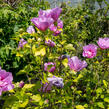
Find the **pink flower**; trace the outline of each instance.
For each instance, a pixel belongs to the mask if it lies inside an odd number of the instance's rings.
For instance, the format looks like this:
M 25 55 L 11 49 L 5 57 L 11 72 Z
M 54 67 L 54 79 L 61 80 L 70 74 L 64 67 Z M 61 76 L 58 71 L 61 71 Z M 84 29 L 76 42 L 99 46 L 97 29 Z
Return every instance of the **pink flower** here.
M 49 27 L 52 32 L 53 30 L 53 35 L 56 36 L 60 34 L 63 28 L 63 23 L 59 18 L 57 21 L 57 26 L 56 26 L 53 24 L 52 23 L 50 27 Z
M 57 7 L 56 8 L 45 10 L 41 10 L 38 12 L 39 16 L 40 17 L 44 16 L 45 17 L 50 17 L 56 22 L 58 19 L 62 11 L 62 9 Z
M 45 92 L 46 93 L 51 91 L 52 89 L 52 84 L 50 83 L 45 82 L 47 83 L 41 85 L 43 86 L 38 90 L 41 92 Z
M 51 62 L 47 62 L 49 63 L 45 63 L 44 66 L 44 70 L 50 72 L 54 72 L 55 70 L 55 64 Z
M 55 43 L 53 41 L 49 40 L 44 42 L 49 46 L 52 47 L 56 46 L 55 45 Z
M 53 8 L 51 13 L 51 17 L 55 20 L 53 21 L 57 21 L 62 11 L 62 9 L 57 7 L 55 8 Z
M 6 91 L 10 90 L 14 88 L 14 85 L 12 83 L 13 78 L 12 73 L 8 72 L 7 73 L 4 69 L 3 71 L 0 67 L 0 95 L 1 95 L 3 91 Z
M 44 31 L 48 29 L 49 27 L 54 21 L 52 18 L 48 17 L 48 18 L 43 16 L 42 17 L 34 18 L 33 18 L 30 20 L 34 23 L 32 24 L 36 24 L 35 25 L 39 30 Z
M 23 48 L 24 46 L 27 42 L 28 41 L 26 41 L 22 38 L 19 43 L 18 48 Z
M 73 56 L 73 57 L 68 59 L 68 64 L 71 70 L 73 70 L 77 72 L 81 70 L 87 66 L 87 65 L 86 61 L 83 61 L 79 60 L 77 56 Z
M 35 30 L 33 26 L 29 26 L 27 29 L 27 32 L 31 34 L 36 32 L 35 31 Z
M 91 58 L 95 57 L 97 53 L 97 49 L 98 47 L 94 44 L 91 44 L 87 45 L 83 47 L 83 57 Z
M 99 38 L 99 40 L 97 42 L 100 48 L 103 49 L 108 49 L 109 47 L 109 38 Z
M 24 88 L 23 87 L 25 83 L 22 81 L 20 81 L 19 86 L 20 88 Z
M 47 17 L 51 17 L 51 14 L 52 10 L 51 9 L 45 10 L 41 10 L 40 8 L 40 11 L 38 13 L 39 17 L 43 17 L 41 16 Z

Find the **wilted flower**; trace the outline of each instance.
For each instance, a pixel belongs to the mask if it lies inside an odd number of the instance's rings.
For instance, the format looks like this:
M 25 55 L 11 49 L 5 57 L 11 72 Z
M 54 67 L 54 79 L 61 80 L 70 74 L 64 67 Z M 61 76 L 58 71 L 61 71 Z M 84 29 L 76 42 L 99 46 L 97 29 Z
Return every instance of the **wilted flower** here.
M 97 49 L 98 47 L 94 44 L 91 44 L 87 45 L 83 47 L 83 57 L 91 58 L 95 57 L 97 53 Z
M 3 91 L 6 91 L 10 90 L 14 88 L 14 85 L 12 83 L 13 78 L 12 73 L 8 72 L 7 73 L 4 69 L 3 71 L 0 67 L 0 95 L 1 95 Z
M 35 30 L 33 26 L 29 26 L 27 29 L 27 32 L 31 34 L 36 32 L 35 31 Z
M 62 11 L 62 9 L 57 7 L 56 8 L 45 10 L 40 10 L 38 13 L 40 18 L 41 17 L 43 16 L 44 17 L 49 17 L 53 18 L 54 21 L 57 21 Z
M 64 85 L 63 80 L 64 79 L 54 76 L 50 78 L 47 78 L 47 79 L 49 82 L 50 83 L 59 88 L 63 88 Z
M 56 46 L 55 45 L 55 43 L 53 41 L 49 40 L 44 42 L 49 46 L 52 47 Z
M 57 26 L 56 26 L 53 24 L 52 23 L 50 27 L 49 27 L 52 32 L 53 30 L 53 35 L 55 36 L 59 35 L 62 31 L 63 27 L 63 23 L 59 18 L 57 21 Z
M 36 24 L 35 25 L 39 30 L 44 31 L 49 28 L 49 27 L 54 21 L 52 18 L 48 17 L 49 18 L 42 16 L 44 17 L 33 18 L 30 20 L 34 23 L 32 24 Z
M 25 83 L 22 81 L 20 81 L 19 86 L 20 88 L 24 88 L 23 87 Z
M 42 84 L 41 88 L 38 90 L 41 92 L 50 92 L 52 89 L 52 84 L 50 83 L 45 82 L 47 83 L 43 84 Z
M 28 41 L 26 41 L 22 38 L 19 43 L 18 48 L 23 48 L 24 46 L 27 42 Z
M 86 61 L 83 61 L 79 60 L 77 56 L 73 56 L 73 57 L 68 59 L 68 64 L 71 70 L 78 71 L 79 71 L 86 67 L 87 65 Z
M 54 72 L 55 68 L 55 64 L 51 62 L 47 62 L 49 63 L 45 63 L 44 66 L 44 70 L 50 72 Z
M 99 40 L 97 42 L 100 48 L 103 49 L 108 49 L 109 47 L 109 38 L 99 38 Z
M 58 60 L 62 60 L 66 58 L 69 59 L 71 57 L 68 55 L 61 55 L 58 59 Z

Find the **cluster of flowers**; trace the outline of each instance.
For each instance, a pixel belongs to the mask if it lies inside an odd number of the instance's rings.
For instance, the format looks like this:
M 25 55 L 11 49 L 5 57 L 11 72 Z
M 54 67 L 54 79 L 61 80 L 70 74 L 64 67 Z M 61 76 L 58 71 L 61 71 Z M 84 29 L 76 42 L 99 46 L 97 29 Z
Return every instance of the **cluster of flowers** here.
M 63 23 L 59 18 L 59 17 L 61 13 L 62 9 L 57 7 L 57 8 L 50 9 L 45 11 L 46 10 L 40 10 L 38 13 L 39 16 L 36 18 L 36 17 L 31 19 L 31 20 L 39 30 L 44 31 L 48 29 L 48 28 L 52 31 L 54 36 L 56 36 L 60 34 L 61 32 L 62 27 L 63 29 Z M 55 25 L 56 24 L 58 25 Z
M 52 32 L 53 30 L 53 35 L 56 36 L 60 34 L 61 32 L 62 27 L 63 29 L 63 23 L 59 18 L 60 14 L 62 10 L 61 8 L 52 8 L 54 9 L 45 10 L 47 11 L 43 10 L 40 10 L 38 14 L 39 16 L 40 17 L 36 18 L 31 19 L 31 20 L 39 30 L 44 31 L 45 31 L 49 28 Z M 84 68 L 87 67 L 87 63 L 86 61 L 82 61 L 76 56 L 74 56 L 70 58 L 70 56 L 62 55 L 63 56 L 59 57 L 59 61 L 60 59 L 64 59 L 67 58 L 68 60 L 68 65 L 70 68 L 70 69 L 75 71 L 78 72 Z M 54 76 L 50 78 L 47 78 L 47 79 L 49 83 L 45 82 L 47 83 L 43 84 L 42 89 L 41 87 L 40 91 L 47 92 L 51 90 L 53 85 L 58 86 L 56 87 L 62 88 L 64 86 L 63 79 L 55 76 Z M 92 58 L 96 57 L 97 51 L 98 46 L 94 44 L 90 44 L 83 47 L 83 57 Z M 101 49 L 105 49 L 109 48 L 109 38 L 99 38 L 99 40 L 97 42 L 99 46 Z M 55 71 L 56 65 L 56 64 L 52 62 L 49 62 L 44 64 L 44 70 L 52 73 Z M 35 30 L 33 26 L 29 26 L 27 29 L 27 32 L 31 34 L 36 32 L 35 31 Z M 45 41 L 45 45 L 46 44 L 51 47 L 54 47 L 55 45 L 55 43 L 49 39 L 48 41 Z M 24 39 L 20 39 L 22 40 L 19 43 L 19 47 L 23 48 L 23 46 L 27 43 Z M 58 25 L 55 25 L 56 24 Z
M 61 8 L 53 8 L 55 9 L 45 10 L 47 11 L 40 10 L 39 12 L 39 16 L 40 17 L 31 19 L 31 20 L 35 25 L 38 28 L 42 31 L 44 31 L 48 29 L 49 28 L 52 32 L 53 30 L 53 35 L 56 36 L 61 33 L 61 29 L 63 28 L 63 23 L 59 18 L 60 14 L 62 10 Z M 13 89 L 14 87 L 14 85 L 12 83 L 13 78 L 12 73 L 6 71 L 1 69 L 1 66 L 0 68 L 0 95 L 1 95 L 3 91 L 7 91 Z M 59 60 L 62 59 L 68 58 L 68 65 L 70 68 L 70 69 L 75 71 L 78 72 L 87 66 L 87 65 L 86 61 L 82 61 L 76 56 L 71 57 L 70 59 L 70 56 L 61 55 L 63 56 L 59 57 Z M 63 79 L 59 77 L 54 76 L 46 79 L 49 81 L 42 85 L 40 91 L 44 92 L 48 92 L 52 90 L 52 86 L 56 86 L 58 88 L 63 88 L 64 85 L 63 80 Z M 94 44 L 90 44 L 83 47 L 83 57 L 92 58 L 96 57 L 97 51 L 98 46 Z M 109 38 L 99 38 L 99 41 L 98 39 L 97 43 L 101 49 L 109 49 Z M 56 68 L 56 64 L 52 62 L 49 62 L 44 64 L 44 70 L 50 72 L 54 72 Z M 27 42 L 22 38 L 19 43 L 18 48 L 23 48 L 24 46 Z M 33 26 L 29 26 L 27 29 L 27 32 L 31 34 L 36 32 Z M 49 46 L 54 48 L 55 44 L 53 41 L 49 40 L 44 42 Z M 24 82 L 20 82 L 19 87 L 23 88 L 22 87 L 24 86 Z M 54 24 L 58 23 L 57 24 L 57 25 Z
M 69 56 L 61 55 L 63 56 L 59 57 L 59 59 L 64 58 L 62 59 L 67 58 L 68 58 L 68 65 L 70 68 L 70 69 L 75 71 L 78 72 L 84 68 L 88 66 L 87 65 L 86 61 L 81 61 L 80 58 L 79 60 L 77 56 L 74 56 L 70 58 Z M 90 44 L 83 47 L 83 57 L 92 58 L 94 58 L 96 56 L 97 52 L 97 50 L 98 46 L 94 44 Z M 60 81 L 57 79 L 53 77 L 50 79 L 48 79 L 49 83 L 48 85 L 48 83 L 44 84 L 43 88 L 42 89 L 43 92 L 47 92 L 51 90 L 52 85 L 51 82 L 54 83 L 55 80 L 57 80 L 56 83 L 60 84 L 61 87 L 61 82 L 62 84 L 63 80 L 61 77 L 62 81 Z M 109 47 L 109 38 L 99 38 L 99 40 L 97 42 L 100 48 L 103 49 L 108 49 Z M 45 63 L 44 66 L 45 67 L 44 70 L 50 72 L 54 72 L 55 70 L 55 66 L 57 65 L 51 62 L 47 62 L 49 63 Z M 48 67 L 51 66 L 51 68 Z M 56 84 L 55 86 L 57 86 Z
M 40 10 L 38 13 L 39 16 L 36 18 L 36 17 L 31 19 L 31 20 L 33 23 L 38 29 L 42 31 L 46 31 L 48 28 L 52 31 L 54 36 L 56 36 L 60 34 L 63 28 L 63 23 L 59 18 L 60 15 L 62 11 L 62 9 L 57 7 L 57 8 L 50 9 L 45 11 L 46 10 Z M 27 32 L 31 34 L 35 33 L 35 30 L 33 26 L 29 26 L 27 29 Z M 45 45 L 46 44 L 51 47 L 54 47 L 55 45 L 55 43 L 49 39 L 48 41 L 45 41 Z M 17 48 L 21 47 L 19 48 L 23 48 L 23 47 L 27 42 L 23 39 L 21 39 L 19 43 L 19 47 Z
M 82 61 L 77 58 L 79 57 L 74 56 L 74 57 L 67 59 L 69 60 L 68 64 L 71 70 L 78 71 L 79 71 L 86 67 L 87 65 L 86 61 Z M 83 57 L 91 58 L 94 58 L 96 56 L 97 52 L 97 50 L 98 46 L 94 44 L 90 44 L 83 47 L 83 55 L 82 53 Z M 109 38 L 99 38 L 99 40 L 97 42 L 100 48 L 103 49 L 108 49 L 109 47 Z

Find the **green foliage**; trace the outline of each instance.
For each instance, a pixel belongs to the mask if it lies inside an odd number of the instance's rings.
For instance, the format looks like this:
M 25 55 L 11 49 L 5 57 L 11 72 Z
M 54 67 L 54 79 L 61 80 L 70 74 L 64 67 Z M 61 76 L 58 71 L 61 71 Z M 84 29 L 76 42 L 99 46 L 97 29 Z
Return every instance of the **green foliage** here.
M 14 84 L 15 88 L 3 94 L 0 101 L 3 101 L 0 106 L 4 109 L 64 109 L 109 109 L 109 78 L 108 80 L 109 74 L 108 75 L 109 67 L 109 50 L 102 50 L 98 49 L 97 56 L 92 59 L 86 59 L 82 57 L 83 46 L 90 43 L 96 43 L 99 37 L 109 37 L 107 28 L 108 28 L 107 22 L 109 16 L 104 16 L 107 12 L 109 5 L 105 0 L 104 1 L 107 5 L 102 12 L 98 10 L 93 13 L 87 6 L 83 5 L 76 8 L 73 8 L 66 5 L 63 9 L 61 17 L 64 23 L 64 27 L 62 33 L 58 36 L 54 37 L 50 31 L 42 32 L 35 27 L 36 33 L 30 34 L 26 32 L 27 27 L 33 24 L 29 21 L 33 17 L 37 17 L 39 9 L 48 9 L 50 5 L 46 2 L 37 0 L 38 1 L 32 0 L 24 0 L 14 7 L 10 6 L 7 4 L 3 4 L 0 8 L 0 36 L 1 34 L 0 41 L 0 66 L 8 71 L 12 72 L 14 76 Z M 59 60 L 59 57 L 63 55 L 77 56 L 87 61 L 88 67 L 79 72 L 71 71 L 68 66 L 68 59 Z M 51 75 L 55 75 L 63 78 L 64 82 L 64 86 L 62 89 L 58 89 L 54 86 L 50 93 L 44 93 L 38 90 L 41 88 L 42 84 L 47 82 L 47 77 L 53 76 Z M 56 66 L 56 69 L 54 73 L 46 72 L 44 70 L 44 62 L 55 62 Z M 55 48 L 49 47 L 45 44 L 45 39 L 52 39 L 56 44 Z M 24 48 L 18 48 L 18 44 L 21 38 L 25 39 L 28 43 L 24 45 Z M 19 81 L 24 79 L 25 83 L 23 88 L 19 88 Z M 100 0 L 98 0 L 98 2 L 103 2 Z

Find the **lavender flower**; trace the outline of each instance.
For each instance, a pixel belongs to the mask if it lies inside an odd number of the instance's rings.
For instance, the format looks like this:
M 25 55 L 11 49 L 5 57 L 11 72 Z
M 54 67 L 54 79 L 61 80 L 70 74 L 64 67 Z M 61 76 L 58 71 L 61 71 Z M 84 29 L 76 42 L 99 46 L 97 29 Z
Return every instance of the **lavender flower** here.
M 54 76 L 50 78 L 47 78 L 47 79 L 49 82 L 50 83 L 59 88 L 63 88 L 64 85 L 63 80 L 64 79 Z
M 50 83 L 45 82 L 47 83 L 41 85 L 43 86 L 38 90 L 41 92 L 45 92 L 46 93 L 51 91 L 52 89 L 52 84 Z
M 56 8 L 45 10 L 41 10 L 38 12 L 39 16 L 40 17 L 44 16 L 45 17 L 50 17 L 56 22 L 58 19 L 62 11 L 62 9 L 57 7 Z
M 57 21 L 62 11 L 62 9 L 57 7 L 55 8 L 53 8 L 51 13 L 51 17 L 55 20 L 53 21 Z
M 19 43 L 18 48 L 23 48 L 24 46 L 27 42 L 28 41 L 26 41 L 22 38 Z
M 27 32 L 31 34 L 36 32 L 35 31 L 35 30 L 33 26 L 29 26 L 27 29 Z
M 87 66 L 87 65 L 86 61 L 83 61 L 79 60 L 77 56 L 73 56 L 73 57 L 68 59 L 68 64 L 71 70 L 73 70 L 77 72 L 81 70 Z
M 19 86 L 21 88 L 23 88 L 25 83 L 22 81 L 20 81 Z
M 49 63 L 45 63 L 44 66 L 44 70 L 50 72 L 54 72 L 55 70 L 55 64 L 51 62 L 47 62 Z
M 53 41 L 49 40 L 44 42 L 49 46 L 52 47 L 56 46 L 55 45 L 55 43 Z
M 49 27 L 54 21 L 52 18 L 48 17 L 48 18 L 43 16 L 42 17 L 34 18 L 33 18 L 30 20 L 34 23 L 32 24 L 36 24 L 35 25 L 39 30 L 44 31 L 48 29 Z

